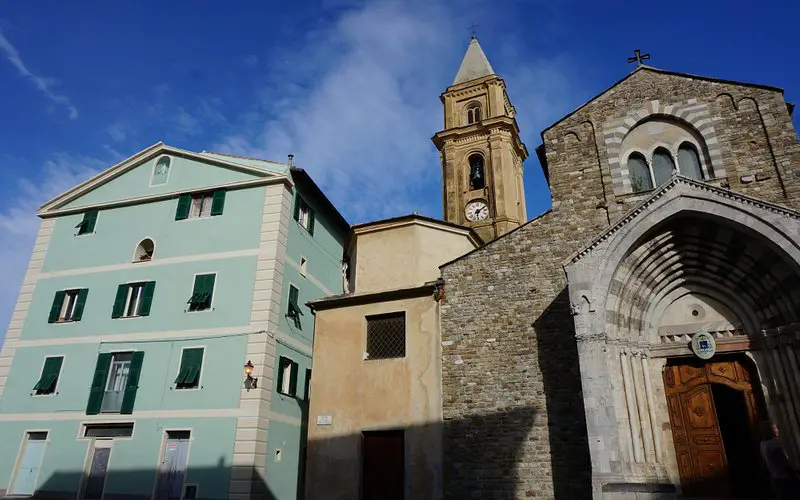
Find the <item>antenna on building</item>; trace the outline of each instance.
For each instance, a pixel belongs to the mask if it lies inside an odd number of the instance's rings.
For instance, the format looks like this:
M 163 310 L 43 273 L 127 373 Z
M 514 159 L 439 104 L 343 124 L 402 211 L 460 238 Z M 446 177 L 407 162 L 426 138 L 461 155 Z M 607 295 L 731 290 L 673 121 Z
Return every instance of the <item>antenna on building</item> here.
M 289 154 L 287 163 L 289 167 L 292 167 L 293 165 L 293 160 L 294 156 L 293 154 Z

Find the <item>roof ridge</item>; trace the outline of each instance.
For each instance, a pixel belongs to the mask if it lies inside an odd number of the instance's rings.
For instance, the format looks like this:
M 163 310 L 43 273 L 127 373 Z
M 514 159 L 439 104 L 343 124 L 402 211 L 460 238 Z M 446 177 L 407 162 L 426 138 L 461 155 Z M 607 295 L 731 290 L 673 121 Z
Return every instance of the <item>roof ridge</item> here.
M 286 162 L 279 162 L 271 160 L 264 159 L 231 154 L 225 153 L 216 152 L 204 150 L 200 154 L 211 154 L 229 157 L 244 159 L 250 160 L 259 161 L 281 165 L 286 165 Z

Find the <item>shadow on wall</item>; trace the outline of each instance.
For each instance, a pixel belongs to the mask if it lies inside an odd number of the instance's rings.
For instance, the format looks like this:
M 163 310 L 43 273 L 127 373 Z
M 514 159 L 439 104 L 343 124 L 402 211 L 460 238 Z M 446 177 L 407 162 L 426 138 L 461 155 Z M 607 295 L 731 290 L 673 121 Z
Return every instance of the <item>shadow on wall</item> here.
M 549 423 L 548 429 L 554 498 L 591 498 L 591 461 L 589 453 L 579 360 L 573 319 L 571 314 L 568 290 L 564 288 L 536 320 L 533 325 L 538 345 L 538 361 L 543 381 L 543 389 L 546 397 Z
M 535 410 L 526 406 L 491 414 L 471 415 L 460 419 L 396 429 L 385 428 L 380 431 L 403 441 L 399 452 L 391 443 L 370 444 L 374 431 L 309 441 L 306 500 L 352 500 L 356 498 L 388 500 L 450 498 L 517 498 L 513 494 L 518 488 L 517 466 L 521 445 L 526 442 L 535 417 Z M 430 461 L 426 455 L 438 448 L 437 437 L 444 440 L 451 453 L 471 458 L 458 464 L 458 470 L 441 469 L 438 460 Z M 400 481 L 391 469 L 399 464 Z M 405 477 L 402 477 L 402 464 L 406 464 Z M 362 457 L 373 462 L 369 464 L 362 463 Z
M 535 421 L 542 421 L 537 409 L 523 404 L 498 411 L 492 408 L 482 412 L 482 404 L 493 405 L 491 398 L 485 401 L 464 401 L 476 410 L 462 418 L 393 430 L 404 439 L 405 456 L 400 456 L 400 464 L 406 464 L 405 476 L 399 484 L 406 484 L 405 491 L 396 496 L 397 483 L 388 471 L 394 458 L 391 446 L 382 454 L 380 449 L 365 450 L 365 435 L 360 433 L 310 441 L 308 445 L 308 460 L 299 464 L 300 471 L 305 470 L 305 500 L 351 500 L 355 498 L 391 500 L 409 498 L 416 500 L 479 498 L 520 498 L 538 479 L 525 470 L 520 478 L 520 462 L 539 449 L 531 434 Z M 549 447 L 543 442 L 540 453 L 546 453 L 551 463 L 551 476 L 541 479 L 553 485 L 553 497 L 557 499 L 591 499 L 591 469 L 587 440 L 577 349 L 572 324 L 567 293 L 564 289 L 532 325 L 538 349 L 538 361 L 546 397 Z M 296 500 L 276 497 L 264 479 L 252 468 L 224 466 L 221 460 L 217 468 L 188 468 L 186 484 L 200 483 L 194 499 L 226 499 L 231 477 L 254 477 L 251 498 L 261 500 Z M 143 500 L 151 498 L 152 492 L 131 493 L 144 490 L 141 485 L 153 485 L 157 475 L 156 469 L 115 471 L 112 462 L 102 500 Z M 81 484 L 85 484 L 82 471 L 61 471 L 44 480 L 40 479 L 37 494 L 32 498 L 74 499 Z M 446 461 L 430 460 L 425 456 L 440 445 Z M 362 462 L 363 455 L 368 455 L 373 464 L 368 475 Z M 314 418 L 303 411 L 303 421 L 315 425 Z M 299 476 L 299 498 L 303 498 L 303 478 Z
M 183 492 L 185 496 L 181 496 L 182 491 L 179 485 L 171 490 L 165 486 L 165 490 L 169 493 L 154 496 L 152 491 L 144 492 L 142 485 L 153 485 L 158 473 L 155 469 L 113 470 L 113 463 L 108 472 L 102 497 L 103 500 L 149 500 L 154 499 L 175 500 L 183 498 L 187 500 L 193 498 L 207 500 L 222 500 L 228 498 L 228 490 L 231 477 L 252 477 L 252 498 L 262 500 L 278 500 L 259 473 L 251 467 L 234 467 L 222 465 L 222 458 L 217 467 L 189 468 Z M 47 479 L 39 481 L 36 493 L 30 498 L 41 499 L 76 499 L 78 490 L 88 484 L 82 471 L 74 471 L 62 471 L 54 473 Z M 218 493 L 203 492 L 212 488 Z M 197 490 L 192 489 L 193 484 L 197 484 Z M 137 490 L 141 493 L 131 493 Z

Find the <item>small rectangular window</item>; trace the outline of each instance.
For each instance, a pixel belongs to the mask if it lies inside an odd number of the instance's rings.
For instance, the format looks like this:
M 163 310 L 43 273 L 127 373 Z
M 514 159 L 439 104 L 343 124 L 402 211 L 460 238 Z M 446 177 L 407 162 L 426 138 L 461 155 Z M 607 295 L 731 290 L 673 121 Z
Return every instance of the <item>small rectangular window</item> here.
M 405 312 L 395 313 L 371 316 L 366 317 L 367 325 L 367 359 L 376 359 L 399 358 L 405 357 L 406 350 L 405 341 L 406 336 L 405 319 Z
M 210 309 L 212 301 L 216 275 L 212 273 L 213 274 L 206 274 L 196 275 L 195 278 L 192 294 L 187 302 L 189 311 L 201 311 Z
M 58 380 L 63 362 L 63 356 L 46 357 L 45 360 L 40 377 L 33 389 L 36 395 L 46 395 L 53 394 L 57 386 Z
M 59 291 L 55 295 L 48 320 L 49 323 L 80 321 L 88 294 L 88 289 L 74 289 L 70 290 Z
M 313 235 L 315 222 L 315 213 L 313 208 L 298 195 L 297 194 L 295 202 L 294 217 L 298 224 L 305 229 L 308 233 Z
M 293 397 L 296 395 L 297 381 L 297 377 L 299 368 L 297 363 L 286 357 L 280 357 L 278 366 L 277 387 L 278 392 L 281 394 Z
M 154 294 L 155 282 L 143 282 L 139 283 L 119 284 L 114 305 L 112 311 L 112 318 L 145 316 L 149 315 Z
M 83 436 L 89 438 L 126 438 L 132 436 L 134 424 L 132 423 L 121 423 L 117 424 L 86 424 L 84 427 L 84 431 Z
M 307 269 L 307 260 L 305 257 L 301 257 L 300 262 L 299 269 L 300 267 L 299 272 L 301 276 L 306 277 Z
M 83 218 L 80 223 L 75 226 L 77 230 L 77 235 L 90 234 L 94 232 L 97 218 L 98 214 L 98 210 L 90 210 L 85 212 Z
M 176 389 L 193 389 L 199 386 L 200 375 L 202 367 L 204 348 L 191 348 L 183 349 L 181 357 L 179 372 L 175 381 Z
M 188 194 L 184 194 L 179 197 L 175 219 L 179 220 L 208 217 L 222 215 L 224 207 L 226 191 L 223 188 L 212 192 L 208 192 Z
M 298 302 L 299 300 L 299 289 L 293 285 L 289 285 L 289 292 L 286 316 L 293 320 L 293 323 L 296 328 L 301 329 L 301 325 L 300 318 L 303 314 Z

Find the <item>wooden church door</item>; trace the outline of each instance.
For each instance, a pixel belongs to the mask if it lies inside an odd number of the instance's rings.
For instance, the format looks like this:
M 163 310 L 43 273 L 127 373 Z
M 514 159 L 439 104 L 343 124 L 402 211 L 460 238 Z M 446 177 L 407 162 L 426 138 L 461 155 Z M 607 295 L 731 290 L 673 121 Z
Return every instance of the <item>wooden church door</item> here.
M 755 485 L 754 477 L 759 476 L 761 467 L 758 451 L 759 435 L 758 431 L 759 413 L 757 399 L 753 392 L 749 371 L 736 358 L 711 362 L 690 360 L 665 367 L 664 379 L 674 445 L 685 497 L 714 497 L 747 496 L 742 489 L 751 490 Z M 748 474 L 751 485 L 739 484 L 742 474 Z

